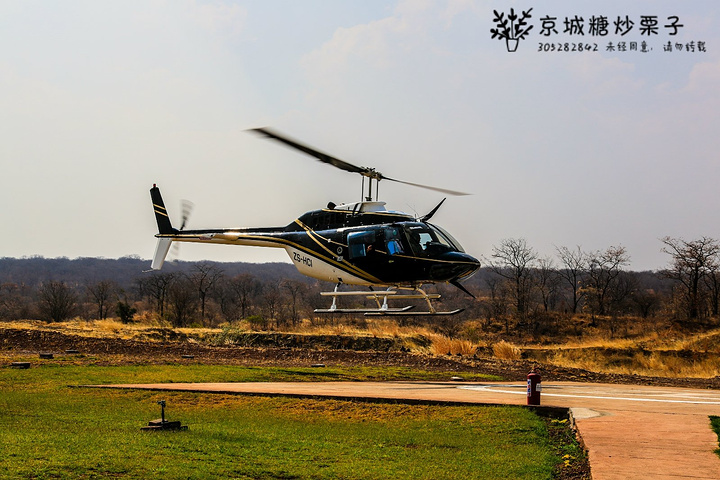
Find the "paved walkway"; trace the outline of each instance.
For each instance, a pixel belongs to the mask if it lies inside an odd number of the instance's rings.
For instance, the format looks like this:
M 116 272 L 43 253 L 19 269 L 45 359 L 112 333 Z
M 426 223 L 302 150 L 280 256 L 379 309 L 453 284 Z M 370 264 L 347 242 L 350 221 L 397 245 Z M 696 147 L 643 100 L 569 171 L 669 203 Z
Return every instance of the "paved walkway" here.
M 720 391 L 676 388 L 559 382 L 542 383 L 542 405 L 570 408 L 589 454 L 593 480 L 662 479 L 720 480 L 720 458 L 712 452 L 718 447 L 717 435 L 710 428 L 708 415 L 720 415 Z M 242 394 L 261 394 L 328 397 L 354 399 L 404 400 L 522 405 L 526 403 L 526 384 L 511 383 L 355 382 L 289 383 L 223 383 L 112 385 L 107 387 Z

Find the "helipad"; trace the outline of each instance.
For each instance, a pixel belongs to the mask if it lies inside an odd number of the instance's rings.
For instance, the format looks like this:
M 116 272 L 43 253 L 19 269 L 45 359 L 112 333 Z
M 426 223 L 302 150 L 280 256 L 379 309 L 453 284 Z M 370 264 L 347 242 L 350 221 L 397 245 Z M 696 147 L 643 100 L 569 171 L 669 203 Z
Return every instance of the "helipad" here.
M 718 447 L 717 436 L 710 428 L 709 415 L 720 415 L 720 391 L 679 388 L 561 382 L 543 382 L 541 402 L 544 406 L 568 408 L 572 413 L 581 436 L 588 450 L 593 480 L 660 479 L 720 480 L 720 458 L 712 452 Z M 526 403 L 526 387 L 525 383 L 381 382 L 213 383 L 111 385 L 102 387 L 205 392 L 212 393 L 284 395 L 356 399 L 522 405 Z

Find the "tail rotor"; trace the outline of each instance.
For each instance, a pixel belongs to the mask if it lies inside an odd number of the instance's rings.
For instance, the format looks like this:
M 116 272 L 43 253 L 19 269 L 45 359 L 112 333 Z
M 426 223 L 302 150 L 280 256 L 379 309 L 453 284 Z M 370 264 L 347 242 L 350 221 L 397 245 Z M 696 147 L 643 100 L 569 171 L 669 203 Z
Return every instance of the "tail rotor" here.
M 181 199 L 181 211 L 182 215 L 181 220 L 181 225 L 178 232 L 182 232 L 185 228 L 188 222 L 190 216 L 194 207 L 194 203 L 186 199 Z M 179 252 L 180 248 L 178 242 L 174 242 L 172 245 L 170 254 L 172 261 L 177 261 L 179 257 Z

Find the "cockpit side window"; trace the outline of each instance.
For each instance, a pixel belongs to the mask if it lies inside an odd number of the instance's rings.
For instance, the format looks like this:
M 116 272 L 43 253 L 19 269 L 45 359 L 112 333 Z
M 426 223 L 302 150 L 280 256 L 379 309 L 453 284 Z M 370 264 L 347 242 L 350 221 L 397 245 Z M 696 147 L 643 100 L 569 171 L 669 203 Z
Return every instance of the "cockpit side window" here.
M 376 240 L 376 231 L 361 231 L 357 232 L 352 232 L 347 235 L 349 258 L 351 259 L 365 257 L 367 254 L 368 250 Z
M 414 255 L 420 256 L 424 256 L 427 244 L 430 239 L 427 230 L 420 225 L 414 226 L 406 227 L 406 235 L 411 249 Z

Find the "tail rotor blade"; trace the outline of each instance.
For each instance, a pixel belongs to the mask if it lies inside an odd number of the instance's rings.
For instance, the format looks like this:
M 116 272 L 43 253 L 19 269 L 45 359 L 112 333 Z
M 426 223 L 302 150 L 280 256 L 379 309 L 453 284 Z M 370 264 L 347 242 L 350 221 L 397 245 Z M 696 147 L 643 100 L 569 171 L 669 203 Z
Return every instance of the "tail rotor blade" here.
M 182 232 L 185 228 L 187 224 L 192 211 L 194 207 L 194 203 L 186 199 L 182 199 L 181 202 L 181 214 L 182 212 L 181 225 L 178 231 Z M 180 246 L 178 242 L 173 242 L 170 251 L 169 256 L 171 260 L 177 262 L 180 257 Z
M 177 262 L 180 256 L 180 247 L 178 242 L 172 242 L 168 256 L 169 260 L 174 261 L 172 262 Z
M 190 215 L 194 207 L 194 203 L 188 200 L 184 199 L 181 202 L 182 221 L 181 222 L 180 231 L 184 230 Z

